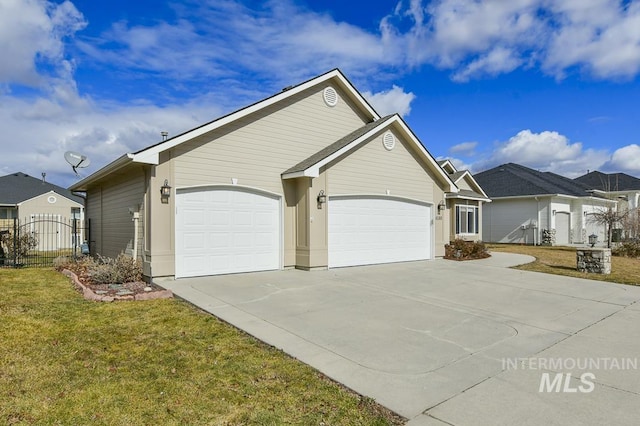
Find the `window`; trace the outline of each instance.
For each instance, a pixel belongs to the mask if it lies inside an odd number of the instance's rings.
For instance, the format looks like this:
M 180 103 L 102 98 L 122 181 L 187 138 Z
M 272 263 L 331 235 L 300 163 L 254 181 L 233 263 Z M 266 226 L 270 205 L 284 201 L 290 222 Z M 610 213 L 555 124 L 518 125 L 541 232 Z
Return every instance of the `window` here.
M 0 208 L 0 219 L 12 219 L 17 217 L 17 213 L 16 209 L 12 208 Z
M 468 206 L 460 205 L 456 207 L 456 234 L 474 234 L 478 233 L 479 227 L 478 218 L 478 206 Z

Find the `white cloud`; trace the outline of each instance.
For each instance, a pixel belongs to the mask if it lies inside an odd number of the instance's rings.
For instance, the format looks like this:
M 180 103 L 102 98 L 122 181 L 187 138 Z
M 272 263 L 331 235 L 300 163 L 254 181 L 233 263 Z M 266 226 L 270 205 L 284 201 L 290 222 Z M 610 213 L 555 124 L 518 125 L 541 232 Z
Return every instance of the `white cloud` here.
M 626 172 L 635 175 L 640 175 L 640 145 L 636 144 L 631 144 L 618 149 L 612 154 L 610 161 L 606 165 L 606 169 L 613 172 Z
M 453 154 L 458 154 L 473 155 L 477 146 L 478 146 L 478 142 L 473 141 L 471 142 L 465 142 L 457 144 L 449 148 L 449 152 Z
M 539 133 L 535 133 L 528 130 L 522 130 L 507 141 L 499 144 L 487 155 L 475 161 L 470 168 L 475 172 L 482 171 L 504 163 L 512 162 L 530 167 L 538 170 L 549 171 L 571 178 L 585 174 L 587 170 L 595 170 L 603 167 L 611 154 L 605 150 L 584 149 L 580 142 L 571 143 L 567 137 L 555 131 L 543 131 Z
M 408 116 L 411 110 L 411 103 L 416 97 L 412 92 L 407 93 L 401 88 L 395 85 L 393 85 L 392 89 L 376 93 L 364 92 L 363 95 L 379 114 L 383 116 L 395 113 L 397 113 L 404 117 L 404 116 Z
M 640 2 L 612 0 L 569 0 L 559 1 L 537 0 L 438 0 L 427 2 L 412 0 L 408 6 L 396 8 L 395 13 L 382 19 L 380 28 L 384 39 L 390 40 L 406 52 L 405 63 L 413 65 L 428 64 L 453 71 L 452 78 L 456 81 L 464 82 L 470 79 L 510 72 L 517 68 L 538 65 L 546 72 L 561 79 L 572 69 L 579 69 L 598 79 L 631 79 L 640 73 Z M 409 25 L 409 30 L 400 31 Z
M 87 23 L 72 3 L 67 1 L 57 4 L 39 0 L 3 0 L 0 4 L 0 57 L 4 59 L 0 71 L 0 81 L 6 84 L 18 83 L 30 86 L 40 86 L 45 80 L 42 74 L 49 75 L 48 67 L 53 66 L 53 76 L 68 77 L 69 63 L 64 60 L 64 39 L 82 29 Z

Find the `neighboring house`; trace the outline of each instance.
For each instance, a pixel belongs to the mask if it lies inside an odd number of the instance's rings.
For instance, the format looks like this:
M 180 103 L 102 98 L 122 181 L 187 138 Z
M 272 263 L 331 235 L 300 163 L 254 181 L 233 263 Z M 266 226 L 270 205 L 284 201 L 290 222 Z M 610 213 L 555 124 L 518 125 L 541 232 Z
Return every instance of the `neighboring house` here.
M 490 242 L 532 244 L 547 244 L 560 245 L 588 243 L 588 235 L 596 234 L 600 242 L 606 241 L 604 226 L 596 223 L 592 220 L 592 214 L 616 205 L 616 201 L 604 198 L 590 191 L 587 186 L 568 178 L 549 172 L 541 172 L 513 163 L 508 163 L 474 175 L 476 180 L 493 201 L 484 208 L 482 223 L 484 240 Z
M 123 251 L 141 259 L 146 277 L 170 276 L 185 277 L 288 268 L 309 269 L 429 259 L 442 255 L 450 236 L 448 214 L 438 215 L 437 206 L 445 201 L 446 194 L 460 191 L 399 115 L 380 116 L 337 68 L 230 114 L 134 153 L 126 154 L 71 187 L 75 191 L 87 192 L 87 216 L 91 221 L 91 251 L 112 257 Z
M 576 181 L 586 186 L 601 196 L 618 201 L 618 210 L 623 211 L 632 210 L 625 219 L 625 223 L 621 224 L 625 233 L 627 238 L 640 236 L 640 208 L 640 179 L 624 173 L 613 173 L 607 174 L 597 171 L 593 171 L 574 179 Z
M 458 193 L 446 193 L 446 206 L 450 213 L 450 240 L 461 239 L 475 241 L 479 241 L 483 240 L 482 229 L 482 218 L 483 204 L 491 201 L 487 195 L 468 170 L 464 170 L 458 171 L 449 159 L 438 162 L 459 189 Z
M 0 229 L 13 231 L 14 219 L 18 219 L 22 234 L 25 231 L 37 236 L 39 243 L 38 250 L 55 250 L 72 247 L 74 241 L 82 240 L 82 235 L 72 235 L 70 221 L 82 219 L 84 204 L 83 198 L 73 194 L 68 190 L 44 180 L 35 178 L 22 173 L 13 173 L 0 178 Z

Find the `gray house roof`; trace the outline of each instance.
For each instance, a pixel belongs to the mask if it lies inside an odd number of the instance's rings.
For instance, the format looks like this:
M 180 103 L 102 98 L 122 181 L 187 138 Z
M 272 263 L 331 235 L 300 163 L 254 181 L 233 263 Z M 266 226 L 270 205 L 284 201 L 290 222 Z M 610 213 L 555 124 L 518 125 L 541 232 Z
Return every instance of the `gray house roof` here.
M 608 174 L 597 171 L 594 171 L 574 179 L 576 181 L 587 186 L 591 189 L 605 191 L 617 191 L 640 190 L 640 179 L 637 178 L 624 173 L 614 173 Z
M 53 191 L 58 194 L 84 205 L 84 198 L 74 195 L 68 190 L 59 186 L 30 176 L 20 172 L 15 173 L 0 177 L 0 205 L 6 205 L 14 206 L 21 202 L 25 201 L 40 195 Z
M 490 198 L 538 195 L 565 195 L 581 197 L 591 196 L 588 186 L 574 180 L 549 172 L 542 172 L 520 165 L 512 163 L 507 163 L 473 176 Z
M 371 122 L 350 133 L 337 141 L 312 155 L 282 173 L 285 174 L 299 172 L 303 171 L 324 159 L 330 156 L 373 129 L 384 124 L 387 120 L 396 114 L 392 114 Z

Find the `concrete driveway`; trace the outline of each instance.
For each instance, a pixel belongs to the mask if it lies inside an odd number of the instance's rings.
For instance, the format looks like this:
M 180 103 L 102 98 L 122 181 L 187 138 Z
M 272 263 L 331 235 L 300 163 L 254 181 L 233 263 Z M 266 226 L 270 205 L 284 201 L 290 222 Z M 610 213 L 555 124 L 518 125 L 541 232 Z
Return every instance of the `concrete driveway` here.
M 490 259 L 468 262 L 437 260 L 307 272 L 294 270 L 158 281 L 179 296 L 314 367 L 343 384 L 410 419 L 409 425 L 566 425 L 637 424 L 640 417 L 640 307 L 640 288 L 508 269 L 509 265 L 530 261 L 526 256 L 497 253 Z

